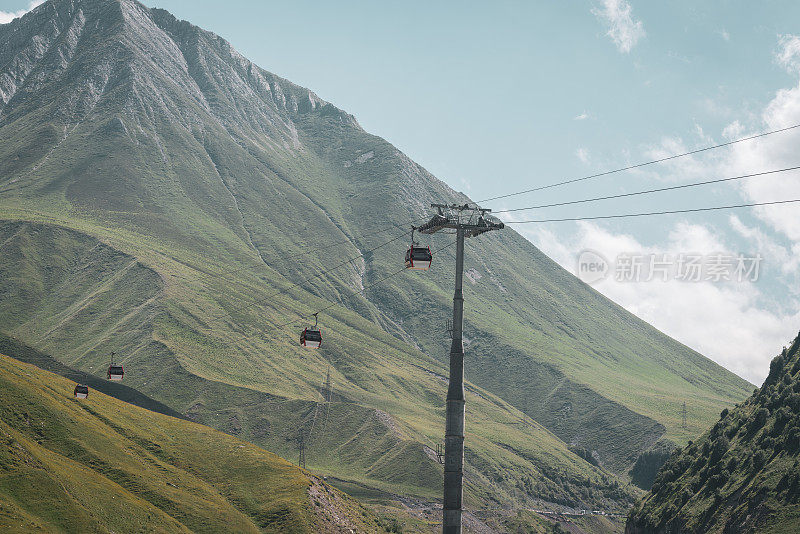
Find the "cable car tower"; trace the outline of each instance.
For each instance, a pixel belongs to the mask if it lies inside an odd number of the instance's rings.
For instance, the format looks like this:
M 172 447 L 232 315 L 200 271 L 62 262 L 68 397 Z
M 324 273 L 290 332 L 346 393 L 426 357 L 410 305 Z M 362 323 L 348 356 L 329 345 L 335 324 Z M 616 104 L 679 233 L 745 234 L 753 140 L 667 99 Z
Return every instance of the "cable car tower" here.
M 325 382 L 322 393 L 325 403 L 330 403 L 332 398 L 331 380 L 330 369 L 330 365 L 328 365 L 327 370 Z
M 301 428 L 298 435 L 299 457 L 298 466 L 302 469 L 306 469 L 305 439 L 304 433 L 302 428 Z
M 493 217 L 487 218 L 491 210 L 468 204 L 460 205 L 431 204 L 438 212 L 431 220 L 415 230 L 421 234 L 431 234 L 446 230 L 454 230 L 457 237 L 455 288 L 453 303 L 452 338 L 450 356 L 450 369 L 449 386 L 446 401 L 446 419 L 444 467 L 443 534 L 460 534 L 462 530 L 462 510 L 465 410 L 463 351 L 462 335 L 463 325 L 463 281 L 464 241 L 466 237 L 474 237 L 490 231 L 504 229 L 504 224 Z

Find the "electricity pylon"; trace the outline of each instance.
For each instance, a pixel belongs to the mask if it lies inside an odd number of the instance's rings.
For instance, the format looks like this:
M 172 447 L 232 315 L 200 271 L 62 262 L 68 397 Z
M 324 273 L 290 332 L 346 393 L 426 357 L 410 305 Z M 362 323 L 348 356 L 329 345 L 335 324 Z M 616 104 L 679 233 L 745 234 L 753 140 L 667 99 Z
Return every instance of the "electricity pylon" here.
M 450 371 L 449 384 L 446 402 L 446 420 L 444 466 L 443 534 L 460 534 L 462 530 L 462 510 L 465 412 L 463 348 L 462 338 L 463 324 L 463 281 L 464 241 L 466 237 L 474 237 L 487 232 L 504 228 L 504 223 L 487 220 L 486 215 L 491 211 L 467 204 L 461 206 L 455 205 L 431 204 L 439 212 L 430 220 L 416 230 L 423 234 L 432 234 L 445 229 L 455 230 L 457 238 L 455 288 L 453 304 L 452 338 L 450 354 Z
M 299 459 L 298 466 L 303 469 L 307 468 L 306 467 L 305 442 L 304 434 L 302 428 L 299 433 L 298 441 L 299 449 Z
M 323 394 L 324 401 L 327 403 L 331 402 L 332 395 L 331 384 L 330 369 L 330 365 L 328 365 Z
M 687 406 L 685 401 L 683 402 L 682 411 L 682 427 L 685 431 L 687 428 Z

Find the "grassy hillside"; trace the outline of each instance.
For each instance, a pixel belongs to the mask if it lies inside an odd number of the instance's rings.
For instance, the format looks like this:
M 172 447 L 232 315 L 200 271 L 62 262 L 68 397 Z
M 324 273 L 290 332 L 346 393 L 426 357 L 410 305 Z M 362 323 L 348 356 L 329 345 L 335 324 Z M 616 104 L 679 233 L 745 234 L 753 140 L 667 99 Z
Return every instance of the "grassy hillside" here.
M 273 454 L 235 438 L 200 425 L 147 411 L 92 390 L 88 399 L 79 401 L 72 398 L 73 382 L 0 355 L 0 527 L 5 532 L 51 531 L 136 532 L 341 532 L 350 527 L 361 533 L 382 530 L 374 517 L 359 504 Z
M 313 94 L 251 64 L 221 38 L 131 0 L 50 0 L 21 19 L 0 27 L 0 78 L 5 96 L 0 105 L 0 304 L 0 333 L 23 354 L 42 354 L 66 366 L 63 372 L 100 375 L 112 349 L 126 366 L 126 384 L 182 415 L 295 458 L 298 432 L 308 435 L 309 464 L 322 472 L 380 489 L 431 498 L 440 496 L 441 468 L 431 452 L 442 439 L 447 347 L 443 326 L 451 311 L 453 253 L 448 236 L 433 237 L 434 268 L 426 273 L 405 273 L 378 286 L 362 289 L 400 268 L 409 223 L 428 214 L 428 202 L 466 200 L 383 140 L 363 131 L 354 118 Z M 468 393 L 467 502 L 472 506 L 553 504 L 614 510 L 631 502 L 637 491 L 626 486 L 627 473 L 640 455 L 665 440 L 682 444 L 713 422 L 720 409 L 746 398 L 750 385 L 622 310 L 563 270 L 510 228 L 468 242 L 465 323 Z M 339 302 L 320 318 L 326 341 L 321 352 L 305 351 L 296 344 L 302 316 Z M 323 403 L 320 388 L 329 364 L 335 389 L 334 403 Z M 691 410 L 689 430 L 679 426 L 684 401 Z
M 675 453 L 659 472 L 652 490 L 629 515 L 626 533 L 681 533 L 748 532 L 781 533 L 797 532 L 800 524 L 800 335 L 790 346 L 772 361 L 769 375 L 762 387 L 743 403 L 730 410 L 724 410 L 717 424 L 694 443 Z
M 427 371 L 419 371 L 425 357 L 416 350 L 410 354 L 401 351 L 403 344 L 384 333 L 372 339 L 354 329 L 331 335 L 339 346 L 319 352 L 297 351 L 298 360 L 283 359 L 286 374 L 311 359 L 317 363 L 317 374 L 307 370 L 311 400 L 269 393 L 198 378 L 170 361 L 171 351 L 153 340 L 125 357 L 126 383 L 107 386 L 125 391 L 107 391 L 116 396 L 126 393 L 131 384 L 192 419 L 254 441 L 287 458 L 297 458 L 297 435 L 301 428 L 306 436 L 308 466 L 328 474 L 395 493 L 416 495 L 431 499 L 438 497 L 442 471 L 432 452 L 441 429 L 446 385 L 444 369 L 429 359 Z M 16 357 L 77 379 L 86 375 L 54 360 L 43 351 L 76 353 L 86 340 L 53 325 L 63 325 L 74 333 L 90 328 L 102 334 L 105 350 L 124 350 L 131 322 L 155 307 L 146 297 L 159 291 L 157 286 L 143 292 L 129 276 L 138 276 L 157 284 L 159 279 L 147 270 L 119 273 L 112 266 L 130 266 L 134 260 L 78 233 L 48 226 L 25 223 L 0 224 L 0 237 L 5 236 L 3 280 L 13 279 L 14 272 L 28 273 L 11 284 L 0 286 L 9 297 L 0 302 L 0 315 L 14 325 L 0 341 L 0 346 Z M 635 492 L 622 486 L 610 476 L 573 453 L 558 438 L 502 400 L 474 386 L 468 386 L 471 404 L 467 478 L 468 500 L 473 506 L 488 502 L 548 502 L 603 507 L 632 502 Z M 319 403 L 325 359 L 344 351 L 340 360 L 332 360 L 333 403 Z M 96 350 L 79 359 L 63 359 L 101 375 L 108 357 Z M 370 360 L 353 361 L 359 343 L 375 343 L 380 340 L 380 348 L 369 354 Z M 35 349 L 10 336 L 25 337 L 36 331 L 65 333 L 42 335 Z M 51 306 L 49 300 L 66 298 L 61 287 L 70 287 L 70 299 Z M 51 314 L 50 309 L 80 309 L 79 313 Z M 43 310 L 27 316 L 15 313 L 16 309 Z M 147 322 L 137 324 L 135 334 L 147 327 Z M 347 379 L 365 384 L 366 388 L 357 388 Z M 58 256 L 46 254 L 55 248 L 60 251 Z M 66 262 L 72 256 L 81 261 Z M 107 305 L 113 299 L 119 306 Z
M 521 510 L 515 514 L 505 517 L 492 519 L 487 523 L 497 532 L 508 532 L 516 534 L 621 534 L 624 526 L 619 519 L 598 515 L 590 515 L 552 516 L 548 517 L 529 510 Z

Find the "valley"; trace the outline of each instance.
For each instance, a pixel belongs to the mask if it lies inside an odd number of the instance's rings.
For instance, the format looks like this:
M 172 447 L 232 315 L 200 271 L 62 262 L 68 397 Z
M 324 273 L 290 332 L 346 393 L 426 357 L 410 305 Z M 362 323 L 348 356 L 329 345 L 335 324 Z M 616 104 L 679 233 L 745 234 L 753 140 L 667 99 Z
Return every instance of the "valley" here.
M 431 270 L 400 273 L 412 226 L 430 217 L 432 202 L 465 204 L 471 199 L 447 186 L 388 142 L 362 129 L 356 118 L 313 93 L 251 63 L 221 37 L 133 0 L 50 0 L 0 30 L 0 352 L 75 381 L 93 379 L 104 393 L 158 413 L 147 416 L 197 437 L 227 459 L 235 446 L 289 478 L 279 484 L 293 489 L 289 511 L 272 512 L 272 495 L 227 494 L 218 487 L 221 474 L 195 473 L 195 462 L 213 468 L 198 448 L 183 481 L 194 488 L 180 517 L 193 515 L 197 499 L 212 499 L 225 514 L 215 518 L 269 531 L 283 520 L 311 529 L 324 522 L 297 488 L 335 486 L 372 507 L 368 510 L 337 490 L 334 494 L 358 529 L 379 525 L 381 510 L 413 531 L 433 528 L 424 514 L 410 514 L 402 502 L 435 503 L 441 496 L 443 469 L 435 452 L 443 443 L 454 256 L 453 235 L 417 236 L 434 251 Z M 571 514 L 583 509 L 625 513 L 649 488 L 648 476 L 635 477 L 637 463 L 655 471 L 673 448 L 682 448 L 715 424 L 720 412 L 748 399 L 753 385 L 649 325 L 574 277 L 511 228 L 467 241 L 464 327 L 467 407 L 464 502 L 470 514 L 503 511 L 493 529 L 554 528 L 532 509 Z M 110 455 L 132 447 L 153 467 L 141 480 L 171 468 L 141 449 L 141 435 L 123 419 L 142 421 L 141 411 L 114 399 L 96 414 L 64 400 L 67 382 L 59 378 L 57 391 L 36 391 L 54 405 L 43 418 L 88 417 L 85 424 L 118 434 Z M 27 429 L 14 427 L 4 430 L 48 471 L 96 469 L 80 458 L 42 449 Z M 194 529 L 128 488 L 115 494 L 136 508 L 138 525 Z M 299 334 L 321 308 L 322 347 L 314 352 L 298 345 Z M 112 350 L 125 368 L 124 385 L 102 385 Z M 40 372 L 3 358 L 9 385 Z M 55 521 L 23 508 L 14 494 L 9 511 L 19 521 Z M 583 517 L 588 532 L 620 532 L 622 524 Z M 182 447 L 158 428 L 158 447 Z M 302 439 L 308 472 L 294 469 Z M 692 411 L 687 427 L 681 422 L 684 405 Z M 75 521 L 91 524 L 90 516 L 75 511 Z M 89 473 L 99 489 L 109 483 Z M 42 389 L 43 378 L 24 387 Z M 0 410 L 16 405 L 5 397 Z

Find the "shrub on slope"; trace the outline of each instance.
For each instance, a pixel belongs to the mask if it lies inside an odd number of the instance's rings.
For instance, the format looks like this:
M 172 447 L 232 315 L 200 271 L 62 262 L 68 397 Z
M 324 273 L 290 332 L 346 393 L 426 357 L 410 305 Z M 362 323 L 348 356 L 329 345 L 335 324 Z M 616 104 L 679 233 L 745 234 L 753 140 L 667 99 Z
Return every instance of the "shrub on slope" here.
M 769 374 L 762 387 L 741 405 L 722 411 L 719 421 L 702 437 L 682 450 L 675 451 L 659 472 L 651 491 L 632 511 L 628 518 L 626 533 L 796 532 L 800 521 L 800 335 L 772 361 Z

